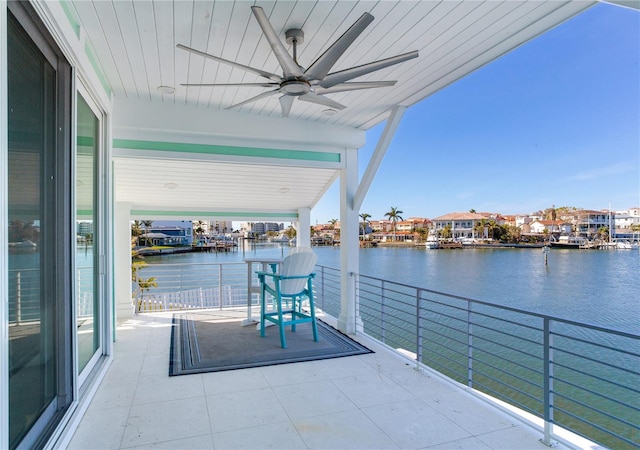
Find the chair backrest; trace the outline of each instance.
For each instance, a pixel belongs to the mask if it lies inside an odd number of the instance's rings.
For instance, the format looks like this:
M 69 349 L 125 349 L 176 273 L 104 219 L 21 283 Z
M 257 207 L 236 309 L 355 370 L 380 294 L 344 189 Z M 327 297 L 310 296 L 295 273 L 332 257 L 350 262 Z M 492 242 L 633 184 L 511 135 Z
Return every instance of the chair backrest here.
M 308 276 L 313 272 L 317 259 L 317 255 L 309 249 L 305 251 L 299 250 L 291 253 L 284 259 L 280 269 L 279 274 L 284 277 L 293 276 Z M 301 293 L 306 288 L 308 278 L 297 278 L 295 279 L 285 279 L 280 282 L 280 290 L 282 295 L 293 295 Z

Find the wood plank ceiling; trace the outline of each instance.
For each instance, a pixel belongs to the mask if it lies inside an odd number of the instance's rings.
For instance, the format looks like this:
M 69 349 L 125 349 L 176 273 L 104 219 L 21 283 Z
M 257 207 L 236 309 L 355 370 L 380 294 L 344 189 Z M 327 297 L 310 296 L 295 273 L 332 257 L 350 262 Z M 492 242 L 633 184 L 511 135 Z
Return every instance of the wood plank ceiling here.
M 205 1 L 121 1 L 117 0 L 83 1 L 70 2 L 90 44 L 94 49 L 115 96 L 141 100 L 200 105 L 212 108 L 223 109 L 261 93 L 266 88 L 246 87 L 182 87 L 181 83 L 243 83 L 265 81 L 254 74 L 178 49 L 176 45 L 181 44 L 236 62 L 277 74 L 283 73 L 250 8 L 255 3 L 263 7 L 274 29 L 283 41 L 286 29 L 301 28 L 305 33 L 304 43 L 298 49 L 300 65 L 307 67 L 366 11 L 376 18 L 338 61 L 331 71 L 337 71 L 414 50 L 421 54 L 418 58 L 361 77 L 354 81 L 398 80 L 397 86 L 332 94 L 328 96 L 348 107 L 332 116 L 323 115 L 324 105 L 295 101 L 290 118 L 317 121 L 367 129 L 387 118 L 389 109 L 395 105 L 410 106 L 590 6 L 594 2 L 537 1 Z M 282 113 L 276 95 L 241 107 L 246 113 L 278 116 Z M 159 85 L 177 88 L 175 94 L 165 94 L 158 90 Z
M 366 11 L 376 18 L 337 61 L 331 73 L 414 50 L 419 50 L 419 57 L 358 78 L 352 81 L 398 80 L 396 86 L 326 95 L 347 107 L 330 115 L 325 114 L 326 106 L 295 100 L 288 121 L 300 121 L 302 128 L 318 123 L 365 130 L 385 120 L 395 105 L 411 106 L 493 60 L 593 5 L 593 1 L 306 1 L 236 1 L 106 0 L 94 1 L 70 0 L 66 9 L 76 17 L 87 43 L 94 51 L 114 97 L 129 102 L 161 102 L 165 105 L 194 106 L 221 111 L 269 89 L 256 87 L 184 87 L 182 83 L 251 83 L 266 81 L 258 75 L 176 48 L 180 44 L 238 63 L 277 74 L 283 73 L 250 7 L 256 4 L 263 8 L 275 31 L 284 43 L 287 29 L 300 28 L 305 32 L 304 42 L 298 49 L 298 62 L 305 67 L 309 66 Z M 313 207 L 336 178 L 339 171 L 314 168 L 261 167 L 195 162 L 157 161 L 116 158 L 116 199 L 148 210 L 198 208 L 209 211 L 254 210 L 260 205 L 270 204 L 275 211 L 290 211 L 302 207 Z M 238 107 L 238 113 L 279 118 L 282 110 L 277 95 Z M 162 91 L 161 86 L 176 88 L 171 95 Z

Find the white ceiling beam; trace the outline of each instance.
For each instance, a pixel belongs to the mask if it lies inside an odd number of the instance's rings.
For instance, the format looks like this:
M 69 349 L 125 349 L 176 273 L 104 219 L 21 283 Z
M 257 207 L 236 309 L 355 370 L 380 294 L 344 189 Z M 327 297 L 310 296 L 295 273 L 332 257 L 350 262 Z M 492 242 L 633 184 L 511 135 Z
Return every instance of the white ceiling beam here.
M 260 116 L 234 111 L 222 111 L 215 109 L 166 103 L 130 101 L 125 99 L 116 99 L 114 103 L 113 129 L 114 139 L 134 139 L 190 142 L 211 144 L 319 151 L 332 151 L 363 147 L 366 141 L 365 131 L 344 126 L 319 123 L 269 116 Z

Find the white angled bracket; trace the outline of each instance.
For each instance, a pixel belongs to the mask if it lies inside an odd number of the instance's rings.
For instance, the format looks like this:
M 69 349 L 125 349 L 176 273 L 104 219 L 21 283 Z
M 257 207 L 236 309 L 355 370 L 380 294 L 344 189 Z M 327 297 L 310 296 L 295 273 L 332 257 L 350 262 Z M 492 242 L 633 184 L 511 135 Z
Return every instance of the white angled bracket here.
M 398 105 L 392 111 L 390 116 L 387 120 L 384 130 L 379 140 L 360 183 L 353 198 L 352 205 L 353 210 L 359 211 L 366 195 L 372 183 L 376 173 L 390 144 L 407 107 Z

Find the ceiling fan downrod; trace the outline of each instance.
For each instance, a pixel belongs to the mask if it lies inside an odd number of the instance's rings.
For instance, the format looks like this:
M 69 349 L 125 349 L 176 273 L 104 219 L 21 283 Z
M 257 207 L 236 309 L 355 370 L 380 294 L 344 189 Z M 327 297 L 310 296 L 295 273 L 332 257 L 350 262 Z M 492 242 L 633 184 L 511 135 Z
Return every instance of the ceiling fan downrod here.
M 299 65 L 297 58 L 297 45 L 304 43 L 304 32 L 300 29 L 290 29 L 285 32 L 286 42 L 294 47 L 292 51 L 293 55 L 292 57 L 295 63 Z

